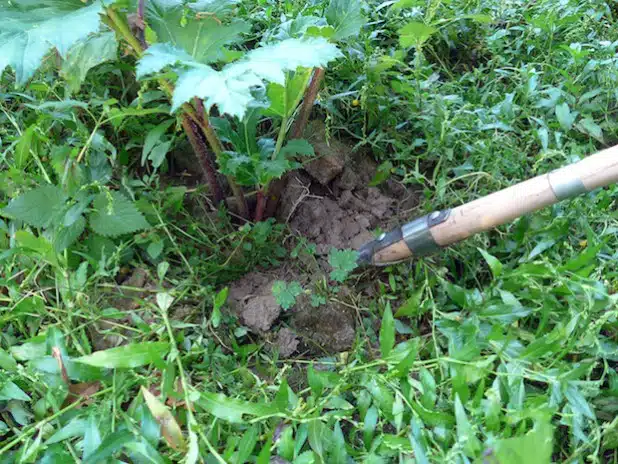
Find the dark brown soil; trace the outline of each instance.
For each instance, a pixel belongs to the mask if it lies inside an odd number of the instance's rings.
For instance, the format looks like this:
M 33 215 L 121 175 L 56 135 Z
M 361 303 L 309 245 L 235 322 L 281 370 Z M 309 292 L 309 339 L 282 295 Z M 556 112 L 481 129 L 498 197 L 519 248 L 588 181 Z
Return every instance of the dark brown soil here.
M 304 288 L 310 289 L 315 281 L 324 278 L 324 271 L 328 269 L 326 258 L 331 248 L 343 249 L 348 248 L 356 249 L 372 238 L 375 228 L 388 229 L 414 215 L 413 211 L 418 205 L 418 192 L 390 179 L 377 187 L 369 187 L 378 166 L 367 152 L 353 152 L 351 147 L 337 140 L 325 140 L 324 124 L 318 121 L 309 125 L 307 136 L 315 150 L 317 158 L 305 165 L 304 169 L 293 174 L 283 192 L 277 216 L 280 221 L 288 223 L 292 230 L 317 245 L 317 265 L 300 271 L 287 265 L 275 270 L 252 272 L 230 285 L 229 302 L 243 324 L 254 332 L 274 340 L 282 356 L 291 356 L 295 351 L 316 354 L 343 352 L 350 349 L 355 339 L 355 314 L 344 305 L 331 301 L 316 308 L 311 306 L 305 297 L 298 298 L 296 306 L 284 314 L 272 295 L 272 285 L 276 280 L 299 281 Z M 281 329 L 276 337 L 271 330 L 284 315 L 290 327 Z

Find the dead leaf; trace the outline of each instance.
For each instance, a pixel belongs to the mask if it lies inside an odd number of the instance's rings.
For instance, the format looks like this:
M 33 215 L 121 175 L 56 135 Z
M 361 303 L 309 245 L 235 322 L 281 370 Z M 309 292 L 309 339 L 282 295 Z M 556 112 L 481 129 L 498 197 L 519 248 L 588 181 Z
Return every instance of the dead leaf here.
M 146 388 L 142 386 L 141 391 L 148 408 L 161 427 L 161 431 L 167 443 L 175 450 L 182 450 L 186 447 L 182 431 L 170 410 L 156 397 Z

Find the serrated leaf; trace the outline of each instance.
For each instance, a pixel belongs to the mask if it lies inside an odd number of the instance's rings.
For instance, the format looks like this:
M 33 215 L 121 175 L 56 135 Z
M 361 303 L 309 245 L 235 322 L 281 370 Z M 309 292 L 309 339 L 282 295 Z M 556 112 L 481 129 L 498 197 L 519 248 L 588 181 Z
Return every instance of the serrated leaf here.
M 86 221 L 84 217 L 80 215 L 73 223 L 68 226 L 62 226 L 57 230 L 54 242 L 54 249 L 56 253 L 60 253 L 73 244 L 81 235 L 85 229 Z
M 150 74 L 156 73 L 161 71 L 165 68 L 169 66 L 184 62 L 192 62 L 192 57 L 185 51 L 169 43 L 157 43 L 150 46 L 143 56 L 138 62 L 136 68 L 136 75 L 137 79 L 141 79 Z
M 232 20 L 230 24 L 224 24 L 214 16 L 214 11 L 208 11 L 209 15 L 198 16 L 185 14 L 185 3 L 180 0 L 153 0 L 147 2 L 146 19 L 147 24 L 155 33 L 160 44 L 168 43 L 192 57 L 194 61 L 205 64 L 217 61 L 224 57 L 224 46 L 240 41 L 242 34 L 250 32 L 250 25 L 244 21 L 237 19 Z M 195 11 L 205 11 L 206 3 L 194 4 Z
M 407 24 L 398 30 L 400 45 L 405 48 L 413 46 L 420 46 L 434 34 L 437 30 L 436 28 L 417 21 L 412 21 Z
M 53 2 L 3 2 L 0 6 L 0 59 L 0 74 L 7 67 L 11 67 L 15 71 L 17 85 L 21 86 L 31 77 L 41 64 L 43 58 L 51 48 L 56 48 L 61 57 L 66 57 L 71 46 L 98 30 L 100 21 L 99 14 L 102 10 L 103 3 L 98 1 L 86 4 L 80 0 L 57 0 Z
M 308 39 L 290 39 L 271 45 L 258 48 L 248 52 L 242 60 L 225 66 L 220 72 L 208 66 L 195 63 L 192 67 L 184 71 L 180 71 L 173 97 L 172 112 L 194 97 L 202 98 L 207 109 L 216 105 L 221 113 L 225 113 L 242 119 L 254 98 L 252 91 L 257 87 L 264 87 L 264 81 L 284 84 L 286 71 L 294 71 L 298 68 L 324 67 L 329 62 L 342 55 L 338 49 L 323 38 L 312 38 Z
M 362 2 L 358 0 L 331 0 L 325 12 L 326 19 L 329 25 L 333 26 L 334 30 L 332 37 L 333 40 L 341 40 L 349 37 L 358 35 L 362 27 L 366 22 L 361 10 Z
M 11 201 L 6 208 L 2 209 L 2 213 L 15 219 L 21 220 L 27 224 L 35 227 L 44 228 L 49 226 L 55 217 L 59 216 L 64 208 L 67 200 L 67 197 L 61 189 L 53 185 L 46 185 L 26 192 Z
M 106 368 L 133 368 L 161 361 L 168 352 L 170 347 L 167 342 L 144 342 L 146 343 L 132 344 L 95 352 L 91 354 L 73 359 L 72 361 L 85 364 L 92 366 Z
M 285 310 L 287 310 L 294 306 L 296 299 L 303 291 L 299 283 L 295 281 L 288 283 L 278 280 L 273 283 L 272 292 L 278 304 Z
M 118 236 L 150 228 L 150 226 L 143 215 L 131 201 L 118 192 L 110 192 L 112 202 L 107 194 L 101 193 L 94 199 L 93 206 L 95 211 L 90 216 L 90 227 L 98 234 L 104 236 Z
M 303 139 L 294 139 L 287 142 L 287 144 L 283 147 L 281 151 L 281 155 L 288 157 L 294 157 L 295 155 L 308 156 L 314 156 L 315 152 L 313 147 L 307 140 Z
M 70 49 L 66 58 L 61 67 L 61 74 L 68 84 L 70 93 L 74 93 L 78 91 L 86 76 L 89 70 L 98 65 L 104 62 L 116 59 L 117 55 L 117 44 L 114 32 L 107 32 L 91 37 L 84 41 L 77 43 Z
M 33 149 L 33 143 L 36 136 L 35 132 L 36 130 L 36 125 L 31 125 L 22 133 L 15 147 L 14 156 L 15 167 L 22 170 L 30 158 L 31 154 L 31 149 Z
M 357 262 L 359 254 L 354 250 L 339 250 L 332 248 L 329 254 L 329 258 L 328 259 L 329 263 L 333 269 L 330 273 L 330 277 L 331 279 L 342 283 L 352 271 L 358 266 Z

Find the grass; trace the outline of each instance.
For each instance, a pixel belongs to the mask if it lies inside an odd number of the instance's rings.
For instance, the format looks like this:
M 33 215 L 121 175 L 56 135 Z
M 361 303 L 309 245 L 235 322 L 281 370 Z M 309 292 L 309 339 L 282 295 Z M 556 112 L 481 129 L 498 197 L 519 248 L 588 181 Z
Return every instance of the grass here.
M 202 187 L 188 186 L 164 172 L 143 170 L 131 157 L 146 131 L 160 122 L 157 115 L 147 115 L 104 130 L 108 141 L 99 150 L 109 157 L 114 147 L 121 166 L 98 182 L 119 185 L 143 199 L 139 208 L 154 228 L 108 246 L 86 240 L 57 262 L 40 252 L 14 252 L 16 224 L 1 221 L 2 306 L 0 310 L 0 462 L 215 462 L 373 463 L 476 462 L 501 463 L 618 462 L 618 335 L 615 186 L 534 214 L 429 258 L 356 275 L 347 282 L 354 289 L 357 337 L 351 351 L 327 357 L 280 357 L 270 341 L 247 331 L 223 303 L 227 284 L 254 269 L 298 261 L 287 251 L 299 240 L 283 227 L 269 222 L 238 227 L 222 212 L 210 213 Z M 612 3 L 602 1 L 470 2 L 433 0 L 396 9 L 372 0 L 361 38 L 343 49 L 347 56 L 328 74 L 316 114 L 325 118 L 331 135 L 370 148 L 380 163 L 392 163 L 392 174 L 422 187 L 421 213 L 451 207 L 616 144 L 617 13 Z M 0 186 L 4 201 L 56 174 L 51 147 L 89 136 L 96 121 L 68 111 L 34 110 L 29 104 L 62 99 L 63 88 L 50 71 L 42 71 L 22 93 L 5 90 L 0 114 L 3 161 Z M 103 109 L 111 96 L 126 104 L 141 91 L 120 64 L 104 64 L 90 72 L 80 95 Z M 399 50 L 397 30 L 408 21 L 448 20 L 423 45 L 421 54 Z M 246 2 L 242 13 L 259 18 L 265 29 L 281 12 L 291 16 L 304 8 L 305 2 Z M 10 143 L 31 126 L 36 126 L 35 156 L 25 172 L 17 166 Z M 114 333 L 132 344 L 98 357 L 92 355 L 103 333 Z M 146 284 L 118 289 L 116 280 L 137 268 L 147 271 Z M 489 15 L 491 23 L 463 17 L 467 14 Z M 88 388 L 85 402 L 73 397 Z M 104 67 L 117 69 L 112 80 Z

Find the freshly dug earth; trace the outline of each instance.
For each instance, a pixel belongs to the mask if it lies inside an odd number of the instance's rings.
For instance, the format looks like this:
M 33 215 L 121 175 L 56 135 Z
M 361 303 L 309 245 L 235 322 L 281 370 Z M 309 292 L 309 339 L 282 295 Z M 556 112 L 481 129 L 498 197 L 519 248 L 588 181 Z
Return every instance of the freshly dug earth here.
M 348 248 L 356 249 L 372 238 L 375 228 L 387 229 L 413 215 L 412 211 L 418 206 L 418 192 L 390 179 L 377 187 L 369 186 L 378 168 L 375 162 L 366 152 L 353 153 L 351 147 L 336 139 L 326 140 L 323 122 L 316 121 L 309 125 L 306 135 L 316 151 L 316 158 L 305 165 L 304 169 L 291 175 L 283 192 L 277 215 L 278 219 L 289 224 L 292 230 L 316 244 L 318 266 L 300 271 L 287 265 L 275 270 L 252 272 L 230 285 L 229 302 L 243 324 L 254 332 L 274 339 L 281 356 L 291 356 L 294 352 L 331 353 L 346 351 L 352 346 L 355 338 L 354 314 L 342 304 L 329 302 L 314 309 L 303 296 L 297 299 L 297 304 L 285 315 L 290 328 L 282 328 L 276 338 L 269 333 L 281 315 L 281 309 L 272 294 L 272 285 L 276 280 L 299 281 L 304 288 L 308 288 L 328 270 L 327 256 L 331 248 L 343 249 Z M 293 334 L 299 337 L 299 343 L 294 339 Z

